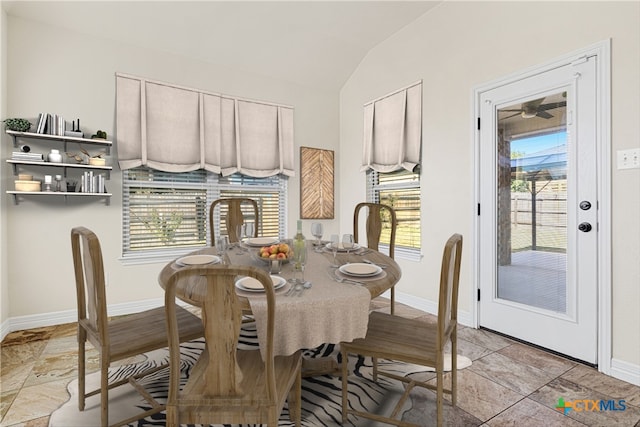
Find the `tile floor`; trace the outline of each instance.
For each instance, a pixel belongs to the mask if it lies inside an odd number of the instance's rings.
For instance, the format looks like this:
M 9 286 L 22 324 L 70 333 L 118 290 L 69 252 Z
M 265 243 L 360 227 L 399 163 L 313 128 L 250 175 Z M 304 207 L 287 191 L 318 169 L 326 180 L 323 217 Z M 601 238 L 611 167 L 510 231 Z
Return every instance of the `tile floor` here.
M 472 366 L 459 372 L 458 405 L 455 409 L 445 403 L 445 422 L 451 426 L 623 426 L 640 427 L 640 387 L 600 374 L 594 369 L 575 362 L 505 338 L 487 331 L 462 327 L 459 331 L 459 352 L 472 359 Z M 50 413 L 68 399 L 67 385 L 76 375 L 76 358 L 77 352 L 75 323 L 15 332 L 8 335 L 1 344 L 0 413 L 0 427 L 16 426 L 33 427 L 47 426 Z M 433 392 L 418 390 L 412 394 L 412 410 L 405 414 L 405 419 L 423 426 L 432 425 L 436 416 Z M 560 396 L 567 402 L 578 400 L 625 400 L 626 409 L 615 411 L 570 411 L 566 416 L 554 409 Z M 422 317 L 426 321 L 433 321 L 433 317 L 417 310 L 398 304 L 397 314 L 412 317 Z M 373 302 L 375 309 L 384 308 L 386 301 L 378 299 Z M 97 367 L 97 356 L 93 351 L 90 366 Z M 428 380 L 430 374 L 418 374 L 421 379 Z

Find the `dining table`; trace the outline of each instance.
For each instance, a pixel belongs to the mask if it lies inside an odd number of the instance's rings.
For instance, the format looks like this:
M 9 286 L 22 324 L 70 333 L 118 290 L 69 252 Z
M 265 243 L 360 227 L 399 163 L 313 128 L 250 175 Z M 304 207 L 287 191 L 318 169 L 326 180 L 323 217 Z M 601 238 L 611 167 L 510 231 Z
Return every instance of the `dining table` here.
M 282 260 L 280 273 L 271 275 L 276 285 L 274 355 L 289 355 L 301 349 L 311 349 L 327 343 L 337 343 L 361 338 L 366 335 L 371 299 L 379 296 L 396 284 L 401 279 L 401 269 L 393 259 L 381 252 L 356 245 L 350 251 L 340 247 L 335 257 L 328 242 L 307 241 L 307 261 L 304 267 L 304 282 L 308 282 L 307 288 L 300 286 L 295 290 L 291 279 L 302 280 L 302 272 L 295 269 L 295 262 L 290 259 Z M 172 273 L 184 267 L 186 258 L 206 255 L 218 264 L 245 265 L 257 267 L 270 271 L 271 259 L 260 258 L 260 248 L 270 242 L 269 238 L 247 239 L 222 252 L 215 247 L 202 248 L 167 263 L 161 271 L 158 278 L 160 285 L 164 290 Z M 240 279 L 236 284 L 236 293 L 243 310 L 250 313 L 255 319 L 259 346 L 264 339 L 261 326 L 266 324 L 266 299 L 263 291 L 242 286 Z M 304 366 L 306 376 L 333 371 L 337 368 L 334 361 L 320 358 L 316 360 L 306 360 Z M 293 248 L 290 240 L 279 240 L 274 238 L 272 244 L 286 243 Z

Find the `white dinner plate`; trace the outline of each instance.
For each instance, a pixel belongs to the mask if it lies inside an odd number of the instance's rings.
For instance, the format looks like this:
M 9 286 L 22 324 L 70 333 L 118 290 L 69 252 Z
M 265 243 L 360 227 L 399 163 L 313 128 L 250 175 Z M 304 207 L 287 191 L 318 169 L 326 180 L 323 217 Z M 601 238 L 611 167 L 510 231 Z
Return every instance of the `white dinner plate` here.
M 275 237 L 259 237 L 255 238 L 248 238 L 243 242 L 249 246 L 257 247 L 266 246 L 278 243 L 279 239 Z
M 374 276 L 381 273 L 383 271 L 379 266 L 365 263 L 348 263 L 350 264 L 345 264 L 339 267 L 339 271 L 344 274 L 353 276 L 364 277 Z
M 180 258 L 176 261 L 177 264 L 182 266 L 199 265 L 216 264 L 221 262 L 221 258 L 217 256 L 213 255 L 202 254 L 200 255 L 191 255 Z
M 261 282 L 256 279 L 251 277 L 244 276 L 239 279 L 235 282 L 236 287 L 242 290 L 252 292 L 264 292 L 264 288 Z M 270 275 L 274 285 L 274 291 L 280 288 L 286 284 L 286 280 L 280 276 Z
M 344 252 L 351 251 L 355 251 L 361 248 L 360 244 L 354 243 L 352 248 L 348 248 L 348 249 L 343 246 L 342 242 L 340 242 L 338 246 L 338 252 Z M 333 250 L 333 246 L 331 242 L 326 244 L 326 246 L 325 246 L 327 250 L 332 251 Z

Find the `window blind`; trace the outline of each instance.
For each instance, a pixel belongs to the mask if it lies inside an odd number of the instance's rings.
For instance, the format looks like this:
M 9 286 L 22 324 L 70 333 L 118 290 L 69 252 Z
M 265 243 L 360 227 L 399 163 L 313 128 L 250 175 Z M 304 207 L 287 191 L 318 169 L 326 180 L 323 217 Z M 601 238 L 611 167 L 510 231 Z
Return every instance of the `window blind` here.
M 248 197 L 257 200 L 260 214 L 259 235 L 285 237 L 286 233 L 286 210 L 287 178 L 281 175 L 265 178 L 254 178 L 236 174 L 225 177 L 202 170 L 179 173 L 171 173 L 141 167 L 123 171 L 123 256 L 131 255 L 161 253 L 211 245 L 208 224 L 209 205 L 217 198 L 234 197 Z M 219 234 L 221 219 L 226 213 L 217 211 L 214 218 L 215 228 Z M 251 211 L 245 215 L 253 215 Z
M 217 186 L 218 192 L 218 198 L 239 197 L 246 197 L 251 198 L 257 201 L 260 214 L 260 221 L 257 225 L 258 229 L 258 235 L 263 236 L 277 236 L 280 238 L 285 238 L 286 224 L 286 206 L 287 180 L 281 176 L 277 176 L 259 179 L 237 174 L 224 177 L 219 177 Z M 251 219 L 252 211 L 242 212 L 247 217 Z M 216 218 L 216 223 L 220 224 L 220 218 Z
M 206 216 L 207 208 L 211 202 L 212 182 L 208 180 L 206 172 L 201 170 L 176 174 L 168 173 L 146 168 L 138 168 L 123 171 L 123 253 L 162 248 L 203 246 L 207 244 Z
M 420 174 L 403 170 L 387 173 L 370 170 L 367 174 L 367 202 L 380 203 L 390 206 L 395 210 L 397 219 L 396 242 L 395 250 L 396 256 L 409 259 L 419 259 L 421 245 L 420 204 Z M 382 241 L 388 240 L 389 236 L 384 235 L 387 228 L 383 228 Z

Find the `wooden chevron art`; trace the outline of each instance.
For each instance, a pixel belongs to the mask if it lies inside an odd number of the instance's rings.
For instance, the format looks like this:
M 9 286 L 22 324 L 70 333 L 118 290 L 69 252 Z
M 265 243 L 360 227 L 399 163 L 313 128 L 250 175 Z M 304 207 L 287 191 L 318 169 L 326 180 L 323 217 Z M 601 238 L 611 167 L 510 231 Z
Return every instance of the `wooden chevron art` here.
M 301 206 L 300 213 L 302 219 L 334 219 L 334 151 L 305 147 L 300 147 L 300 162 L 301 178 L 300 187 L 301 195 L 300 199 Z

